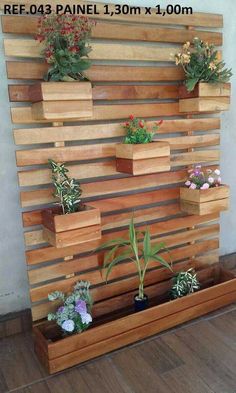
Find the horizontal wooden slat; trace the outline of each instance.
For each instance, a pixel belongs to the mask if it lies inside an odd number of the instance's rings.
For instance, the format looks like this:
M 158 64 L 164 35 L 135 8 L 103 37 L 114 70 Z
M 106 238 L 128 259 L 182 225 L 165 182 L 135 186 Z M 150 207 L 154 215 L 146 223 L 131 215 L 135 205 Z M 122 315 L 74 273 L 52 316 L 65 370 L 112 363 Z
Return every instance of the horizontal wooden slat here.
M 182 69 L 180 67 L 172 66 L 165 67 L 135 66 L 96 65 L 95 65 L 92 65 L 90 69 L 84 73 L 93 82 L 147 82 L 176 81 L 183 80 L 184 76 Z M 11 79 L 25 80 L 29 79 L 34 80 L 43 79 L 43 77 L 46 73 L 48 68 L 47 64 L 27 61 L 7 61 L 6 64 L 8 78 Z
M 170 15 L 166 14 L 164 18 L 162 15 L 156 15 L 156 9 L 152 9 L 152 15 L 146 14 L 144 8 L 141 9 L 141 14 L 130 14 L 130 15 L 121 13 L 117 14 L 114 4 L 109 4 L 109 11 L 114 13 L 111 20 L 117 21 L 115 20 L 134 23 L 135 22 L 139 23 L 160 24 L 168 24 L 188 26 L 220 28 L 223 27 L 223 16 L 218 14 L 208 13 L 194 12 L 190 14 L 185 15 L 181 14 L 178 15 L 174 13 Z M 46 4 L 50 3 L 53 9 L 57 4 L 70 5 L 75 5 L 74 0 L 63 0 L 59 2 L 58 1 L 38 0 L 33 1 L 31 0 L 25 0 L 24 3 L 27 10 L 31 4 L 38 5 Z M 99 19 L 109 19 L 112 17 L 109 15 L 104 15 L 104 4 L 94 3 L 88 3 L 90 4 L 96 4 L 97 8 L 98 14 L 94 13 L 92 18 Z M 7 4 L 15 4 L 15 0 L 9 0 Z M 80 2 L 80 5 L 87 4 L 87 2 Z M 1 4 L 1 8 L 3 7 Z
M 123 119 L 128 118 L 131 113 L 136 117 L 155 117 L 158 115 L 159 117 L 166 116 L 171 116 L 180 115 L 179 111 L 179 107 L 178 103 L 147 103 L 143 104 L 137 104 L 121 105 L 123 104 L 115 105 L 94 105 L 93 110 L 93 117 L 90 117 L 92 121 L 102 120 Z M 16 107 L 11 108 L 12 122 L 15 124 L 44 123 L 48 123 L 51 121 L 34 120 L 31 111 L 31 107 Z M 83 120 L 78 118 L 77 120 L 81 121 Z M 77 121 L 74 118 L 73 121 Z
M 95 241 L 87 244 L 68 247 L 61 249 L 57 249 L 54 247 L 44 247 L 39 249 L 26 251 L 26 261 L 28 265 L 34 265 L 43 262 L 54 260 L 59 258 L 63 258 L 69 255 L 75 255 L 93 250 L 99 246 L 100 241 Z M 180 229 L 186 228 L 216 220 L 219 218 L 219 214 L 210 214 L 212 215 L 198 216 L 186 216 L 186 217 L 169 220 L 160 223 L 152 224 L 151 229 L 152 234 L 158 235 L 161 233 L 166 233 Z M 114 233 L 103 235 L 102 242 L 114 238 Z M 127 230 L 125 231 L 119 231 L 119 236 L 123 236 L 127 234 Z M 142 227 L 145 229 L 145 226 Z
M 195 31 L 179 29 L 160 28 L 156 27 L 132 25 L 113 23 L 108 23 L 100 20 L 93 29 L 92 32 L 92 37 L 95 38 L 119 40 L 160 42 L 181 43 L 188 41 L 192 41 L 196 34 Z M 37 17 L 13 16 L 2 16 L 2 28 L 4 33 L 25 34 L 36 34 L 38 31 L 37 23 L 39 19 Z M 213 43 L 216 45 L 222 45 L 222 33 L 206 31 L 198 31 L 198 37 L 205 41 Z
M 99 283 L 104 282 L 104 277 L 103 279 L 99 270 L 94 273 L 85 273 L 71 279 L 67 279 L 59 281 L 33 288 L 30 291 L 31 301 L 34 302 L 46 299 L 49 293 L 56 290 L 63 291 L 68 291 L 74 283 L 81 279 L 84 280 L 87 276 L 87 278 L 94 286 L 100 279 Z M 194 256 L 206 252 L 204 251 L 215 249 L 219 247 L 219 239 L 212 239 L 210 240 L 200 241 L 194 244 L 177 248 L 170 251 L 173 262 Z M 126 262 L 116 266 L 111 274 L 111 279 L 120 278 L 124 275 L 133 274 L 136 272 L 136 268 L 133 262 Z M 149 269 L 154 268 L 161 265 L 156 262 L 150 261 L 149 265 Z M 171 240 L 166 242 L 167 247 L 170 247 L 171 243 Z M 165 256 L 166 253 L 159 254 Z M 94 283 L 92 280 L 94 276 Z M 94 258 L 96 259 L 96 255 Z
M 179 51 L 179 47 L 162 47 L 147 45 L 143 46 L 138 44 L 134 45 L 113 43 L 102 43 L 92 42 L 92 50 L 89 55 L 91 60 L 111 60 L 134 61 L 150 61 L 173 62 L 175 54 Z M 38 41 L 31 39 L 4 39 L 5 56 L 10 56 L 24 58 L 42 58 L 42 45 Z
M 198 151 L 185 153 L 177 154 L 171 156 L 171 165 L 172 167 L 179 166 L 190 165 L 200 163 L 215 162 L 219 161 L 220 157 L 220 151 L 218 150 L 205 150 L 203 151 Z
M 112 85 L 110 86 L 94 86 L 92 92 L 94 100 L 126 100 L 137 99 L 141 100 L 146 99 L 175 99 L 179 97 L 179 93 L 178 92 L 179 86 L 175 85 L 163 85 L 159 86 L 141 85 Z M 9 85 L 9 93 L 10 101 L 15 102 L 31 102 L 29 91 L 29 85 Z
M 115 151 L 116 143 L 106 143 L 104 144 L 99 144 L 52 148 L 37 149 L 29 150 L 20 150 L 16 152 L 17 166 L 26 166 L 44 164 L 48 164 L 48 157 L 56 161 L 61 162 L 68 161 L 66 162 L 81 160 L 79 161 L 88 160 L 89 156 L 94 159 L 111 158 L 115 156 Z M 214 146 L 219 144 L 219 135 L 213 135 L 190 136 L 160 139 L 160 141 L 166 141 L 170 143 L 171 149 L 184 149 L 193 147 Z
M 92 258 L 88 266 L 88 258 L 82 259 L 84 258 L 79 259 L 55 264 L 37 269 L 35 269 L 28 271 L 29 280 L 30 284 L 37 284 L 41 282 L 49 280 L 58 278 L 72 273 L 82 273 L 88 269 L 94 267 L 98 267 L 91 264 Z M 184 231 L 177 234 L 166 236 L 161 239 L 168 247 L 172 247 L 201 239 L 209 236 L 213 236 L 219 233 L 219 224 L 215 224 L 204 227 L 188 231 L 189 232 Z M 98 277 L 97 272 L 88 273 L 88 277 L 89 281 L 93 284 L 97 284 L 102 282 L 103 280 L 100 273 Z M 116 277 L 111 275 L 111 279 Z
M 101 139 L 124 136 L 125 132 L 123 124 L 117 123 L 111 123 L 109 124 L 100 124 L 90 125 L 70 126 L 50 127 L 40 128 L 14 129 L 14 135 L 15 143 L 18 145 L 53 143 L 56 141 L 60 142 L 73 141 L 83 141 L 95 139 Z M 220 118 L 199 118 L 194 119 L 165 120 L 159 129 L 158 134 L 186 132 L 193 131 L 208 131 L 215 130 L 220 128 Z M 147 122 L 147 126 L 151 128 L 155 122 Z

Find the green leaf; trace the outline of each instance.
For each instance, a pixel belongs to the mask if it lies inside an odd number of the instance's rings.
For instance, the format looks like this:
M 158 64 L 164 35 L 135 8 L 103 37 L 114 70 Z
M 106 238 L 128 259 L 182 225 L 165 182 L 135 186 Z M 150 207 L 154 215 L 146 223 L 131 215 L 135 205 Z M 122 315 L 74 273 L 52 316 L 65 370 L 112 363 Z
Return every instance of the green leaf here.
M 114 259 L 113 260 L 109 265 L 107 268 L 106 273 L 106 275 L 105 278 L 107 282 L 110 273 L 114 266 L 120 262 L 125 260 L 129 257 L 130 251 L 130 250 L 126 251 L 125 251 L 118 256 Z
M 152 256 L 152 260 L 153 259 L 158 262 L 165 267 L 171 271 L 173 271 L 169 263 L 164 260 L 161 256 Z
M 143 255 L 145 264 L 147 264 L 149 260 L 149 258 L 151 251 L 151 242 L 150 233 L 148 229 L 147 229 L 144 236 L 143 245 Z
M 160 243 L 153 245 L 151 249 L 151 255 L 155 255 L 156 254 L 161 250 L 166 248 L 165 244 L 164 242 L 160 242 Z

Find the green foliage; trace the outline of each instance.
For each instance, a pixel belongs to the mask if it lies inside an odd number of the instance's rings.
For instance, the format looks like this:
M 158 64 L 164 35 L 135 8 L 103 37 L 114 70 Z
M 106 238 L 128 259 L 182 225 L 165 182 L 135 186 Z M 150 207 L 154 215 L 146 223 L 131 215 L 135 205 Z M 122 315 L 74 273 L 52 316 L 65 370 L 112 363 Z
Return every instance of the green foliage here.
M 143 232 L 136 230 L 132 218 L 129 228 L 128 239 L 124 238 L 118 238 L 107 242 L 100 246 L 97 250 L 100 250 L 112 247 L 110 250 L 105 253 L 103 266 L 106 271 L 105 277 L 107 281 L 112 270 L 117 264 L 126 260 L 132 261 L 135 265 L 139 279 L 139 298 L 144 299 L 144 284 L 146 272 L 150 262 L 156 261 L 166 268 L 172 271 L 170 264 L 159 254 L 162 251 L 168 251 L 163 242 L 152 244 L 149 229 Z
M 194 292 L 198 290 L 200 287 L 196 274 L 193 268 L 192 268 L 184 272 L 180 272 L 174 276 L 173 281 L 173 283 L 171 291 L 171 298 L 174 299 L 185 296 Z
M 91 315 L 90 315 L 92 307 L 92 300 L 89 289 L 90 287 L 90 283 L 86 281 L 78 281 L 74 287 L 73 292 L 68 295 L 63 294 L 62 292 L 56 291 L 48 295 L 48 299 L 51 301 L 60 300 L 61 304 L 55 313 L 48 313 L 48 321 L 55 321 L 65 334 L 80 333 L 88 328 L 92 319 Z
M 148 130 L 146 122 L 143 120 L 136 118 L 132 115 L 130 115 L 130 121 L 125 123 L 124 127 L 126 132 L 126 136 L 124 142 L 126 144 L 144 144 L 149 143 L 153 141 L 154 136 L 158 129 L 158 126 L 163 122 L 161 121 L 154 126 L 151 131 Z
M 225 68 L 225 63 L 218 60 L 218 54 L 213 44 L 209 44 L 204 42 L 198 38 L 193 39 L 193 48 L 191 51 L 190 42 L 186 42 L 183 46 L 182 52 L 178 53 L 175 57 L 176 61 L 176 65 L 181 65 L 185 73 L 186 78 L 185 82 L 187 89 L 189 92 L 193 90 L 198 82 L 219 83 L 225 83 L 229 81 L 232 75 L 232 70 Z
M 81 194 L 82 194 L 79 181 L 73 178 L 69 178 L 67 174 L 69 171 L 66 167 L 64 163 L 63 164 L 59 164 L 54 161 L 50 159 L 48 160 L 52 171 L 52 181 L 55 188 L 55 192 L 53 194 L 54 197 L 58 198 L 59 202 L 57 203 L 61 206 L 63 214 L 67 214 L 76 212 L 80 210 L 82 205 L 81 200 Z
M 91 35 L 91 30 L 95 22 L 89 20 L 88 17 L 65 14 L 61 14 L 57 15 L 53 13 L 52 14 L 43 16 L 39 19 L 38 32 L 36 39 L 43 44 L 43 55 L 46 61 L 50 66 L 48 72 L 45 77 L 45 80 L 58 81 L 83 80 L 87 80 L 83 73 L 87 69 L 92 65 L 88 58 L 91 48 L 88 43 Z

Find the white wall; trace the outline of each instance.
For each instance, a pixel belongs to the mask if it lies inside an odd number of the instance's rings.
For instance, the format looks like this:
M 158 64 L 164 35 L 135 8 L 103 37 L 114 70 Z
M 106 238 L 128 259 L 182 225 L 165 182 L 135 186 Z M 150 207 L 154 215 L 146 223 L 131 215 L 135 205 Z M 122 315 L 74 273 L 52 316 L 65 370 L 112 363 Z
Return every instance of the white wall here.
M 17 180 L 15 160 L 15 148 L 12 136 L 12 128 L 9 108 L 7 86 L 8 82 L 6 76 L 2 39 L 1 32 L 0 45 L 1 49 L 0 64 L 0 73 L 1 77 L 0 88 L 1 101 L 0 110 L 0 183 L 1 187 L 0 194 L 0 315 L 29 307 L 28 286 L 24 254 L 23 232 L 21 220 L 21 212 L 19 202 L 19 192 Z M 180 0 L 172 1 L 141 0 L 133 1 L 121 1 L 125 4 L 147 6 L 154 6 L 158 3 L 163 7 L 169 4 L 179 4 L 183 6 L 191 6 L 195 12 L 199 11 L 213 13 L 219 13 L 224 15 L 224 58 L 228 67 L 233 67 L 234 75 L 232 82 L 232 100 L 230 112 L 222 113 L 221 148 L 222 153 L 221 164 L 224 182 L 231 185 L 231 208 L 230 212 L 222 214 L 221 223 L 221 255 L 236 252 L 236 172 L 235 168 L 236 162 L 236 109 L 236 72 L 235 68 L 236 58 L 235 42 L 236 38 L 236 0 L 209 0 L 205 2 L 194 0 L 184 1 Z

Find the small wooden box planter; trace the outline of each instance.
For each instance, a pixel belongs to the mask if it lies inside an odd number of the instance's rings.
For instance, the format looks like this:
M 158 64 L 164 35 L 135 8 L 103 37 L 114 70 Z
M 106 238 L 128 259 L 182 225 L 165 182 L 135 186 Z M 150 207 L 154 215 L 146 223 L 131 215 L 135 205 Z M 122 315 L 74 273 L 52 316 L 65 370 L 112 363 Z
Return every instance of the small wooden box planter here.
M 230 103 L 230 99 L 231 87 L 230 83 L 219 83 L 215 84 L 209 83 L 198 83 L 195 88 L 192 92 L 188 92 L 185 86 L 181 86 L 179 89 L 179 95 L 180 99 L 179 104 L 179 111 L 186 113 L 197 112 L 201 113 L 207 112 L 224 111 L 229 110 Z
M 101 221 L 100 212 L 98 209 L 85 205 L 85 209 L 75 213 L 62 215 L 59 208 L 47 209 L 42 212 L 43 230 L 43 234 L 44 240 L 57 248 L 61 248 L 83 243 L 101 238 Z
M 116 144 L 116 168 L 118 172 L 122 172 L 134 175 L 148 174 L 153 173 L 169 171 L 170 169 L 170 145 L 166 142 L 153 142 L 146 144 Z
M 83 82 L 78 81 L 74 82 L 43 82 L 30 86 L 29 91 L 29 95 L 32 102 L 32 115 L 35 120 L 43 120 L 60 121 L 72 119 L 91 118 L 93 114 L 92 87 L 90 82 Z
M 58 329 L 55 327 L 46 323 L 34 328 L 35 351 L 43 364 L 51 374 L 65 369 L 83 362 L 153 335 L 165 330 L 203 315 L 236 301 L 236 277 L 231 273 L 222 269 L 217 266 L 214 270 L 213 277 L 204 283 L 204 289 L 188 296 L 151 307 L 144 311 L 137 313 L 129 313 L 127 316 L 127 309 L 123 314 L 108 322 L 101 321 L 97 324 L 95 320 L 93 326 L 83 333 L 62 338 L 58 334 Z
M 198 215 L 202 215 L 221 212 L 229 209 L 229 202 L 230 190 L 229 186 L 225 185 L 220 185 L 222 186 L 210 188 L 206 190 L 201 190 L 199 189 L 193 190 L 186 187 L 180 187 L 180 205 L 181 211 L 189 214 Z

